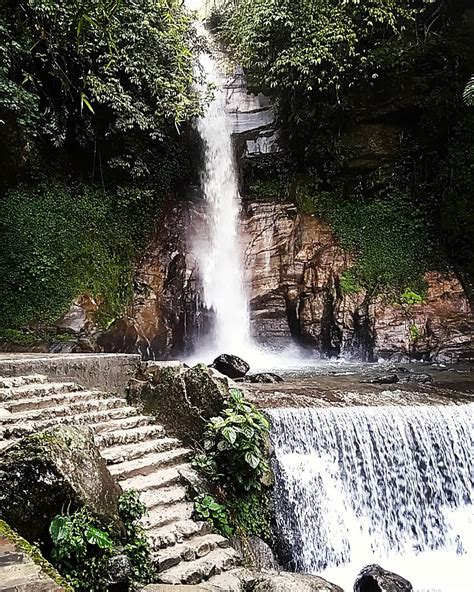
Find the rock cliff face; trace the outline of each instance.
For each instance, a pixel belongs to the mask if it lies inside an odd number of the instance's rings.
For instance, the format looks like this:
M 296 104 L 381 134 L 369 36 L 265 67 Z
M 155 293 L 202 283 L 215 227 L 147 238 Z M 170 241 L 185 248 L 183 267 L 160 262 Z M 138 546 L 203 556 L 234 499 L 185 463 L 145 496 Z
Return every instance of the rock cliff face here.
M 210 318 L 201 301 L 201 285 L 196 270 L 196 263 L 191 254 L 191 245 L 198 237 L 203 221 L 203 202 L 197 199 L 193 201 L 174 202 L 165 207 L 164 215 L 157 223 L 143 259 L 139 265 L 135 281 L 133 302 L 129 308 L 127 316 L 117 321 L 99 341 L 100 346 L 107 351 L 130 353 L 140 352 L 146 359 L 172 359 L 192 349 L 194 341 L 201 331 L 205 331 Z
M 468 300 L 459 281 L 452 275 L 432 272 L 427 275 L 428 293 L 423 304 L 405 307 L 381 297 L 374 299 L 364 292 L 348 295 L 341 288 L 341 276 L 353 263 L 351 255 L 341 249 L 327 224 L 312 215 L 299 213 L 294 204 L 280 201 L 249 201 L 244 195 L 241 222 L 246 272 L 251 309 L 252 328 L 256 339 L 266 345 L 282 348 L 295 343 L 326 356 L 345 355 L 369 360 L 396 355 L 409 355 L 416 359 L 455 361 L 472 357 L 471 343 L 474 323 Z M 139 269 L 135 284 L 135 296 L 126 318 L 119 320 L 98 343 L 104 350 L 118 352 L 139 352 L 147 358 L 164 359 L 175 358 L 191 351 L 199 336 L 208 332 L 212 322 L 212 315 L 202 304 L 202 287 L 193 253 L 205 230 L 205 203 L 196 194 L 191 200 L 170 203 L 159 221 Z M 266 97 L 247 94 L 242 73 L 238 68 L 228 85 L 227 112 L 232 121 L 236 152 L 240 165 L 241 192 L 245 193 L 245 163 L 255 162 L 259 157 L 280 151 L 273 110 Z M 398 126 L 384 121 L 359 123 L 345 133 L 344 142 L 353 149 L 354 158 L 349 164 L 351 172 L 367 173 L 393 161 L 397 153 L 400 135 L 404 132 L 403 121 Z M 381 103 L 378 107 L 379 119 L 394 108 L 392 100 L 388 106 Z
M 314 216 L 298 213 L 294 205 L 287 203 L 255 202 L 246 204 L 242 224 L 246 236 L 245 259 L 248 272 L 253 326 L 255 338 L 268 345 L 288 345 L 294 342 L 317 349 L 324 355 L 354 355 L 368 360 L 395 354 L 408 354 L 417 359 L 457 360 L 468 354 L 473 325 L 469 304 L 459 281 L 452 275 L 432 272 L 427 275 L 428 292 L 426 300 L 421 304 L 408 307 L 393 303 L 381 297 L 372 300 L 365 292 L 351 295 L 344 295 L 340 282 L 341 274 L 351 266 L 352 257 L 338 246 L 329 226 Z
M 326 356 L 343 355 L 370 360 L 385 357 L 409 355 L 416 359 L 455 361 L 469 358 L 474 324 L 468 300 L 459 281 L 453 275 L 434 272 L 427 274 L 428 294 L 423 304 L 406 307 L 383 298 L 371 299 L 364 292 L 345 296 L 340 283 L 341 274 L 352 265 L 351 255 L 341 249 L 327 224 L 312 215 L 300 214 L 291 202 L 244 202 L 241 225 L 253 333 L 256 339 L 267 346 L 283 348 L 295 343 Z M 156 229 L 137 276 L 135 297 L 127 317 L 118 321 L 100 341 L 107 351 L 139 352 L 148 358 L 174 358 L 191 351 L 196 338 L 211 327 L 212 315 L 202 305 L 202 288 L 190 247 L 202 224 L 202 201 L 184 202 L 169 209 Z

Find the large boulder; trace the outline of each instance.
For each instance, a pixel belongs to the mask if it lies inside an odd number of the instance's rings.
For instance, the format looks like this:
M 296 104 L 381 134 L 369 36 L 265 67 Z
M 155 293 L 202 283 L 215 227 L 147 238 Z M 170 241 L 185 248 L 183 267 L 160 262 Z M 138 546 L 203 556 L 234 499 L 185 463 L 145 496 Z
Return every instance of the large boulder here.
M 140 380 L 132 381 L 129 391 L 129 395 L 133 403 L 141 407 L 144 412 L 155 416 L 166 427 L 168 432 L 179 437 L 187 443 L 200 442 L 209 419 L 220 414 L 229 395 L 229 382 L 226 377 L 218 375 L 213 369 L 201 364 L 189 369 L 179 366 L 155 364 L 148 366 L 147 372 L 139 376 Z
M 222 354 L 215 359 L 211 366 L 229 378 L 234 379 L 243 378 L 247 374 L 250 369 L 249 364 L 237 356 L 228 354 Z
M 280 568 L 272 550 L 261 538 L 253 535 L 250 535 L 243 538 L 239 537 L 234 537 L 231 541 L 233 548 L 237 550 L 244 559 L 245 565 L 256 570 L 271 570 L 278 571 Z
M 65 426 L 59 426 L 24 438 L 4 450 L 0 457 L 0 517 L 13 527 L 18 533 L 29 541 L 47 540 L 50 523 L 53 518 L 69 509 L 71 512 L 87 504 L 98 518 L 109 524 L 115 524 L 118 529 L 122 526 L 117 513 L 117 504 L 121 489 L 109 472 L 105 462 L 94 443 L 93 433 L 90 429 Z
M 410 582 L 401 576 L 384 569 L 380 565 L 373 564 L 364 568 L 359 574 L 354 585 L 354 592 L 413 592 L 413 588 Z

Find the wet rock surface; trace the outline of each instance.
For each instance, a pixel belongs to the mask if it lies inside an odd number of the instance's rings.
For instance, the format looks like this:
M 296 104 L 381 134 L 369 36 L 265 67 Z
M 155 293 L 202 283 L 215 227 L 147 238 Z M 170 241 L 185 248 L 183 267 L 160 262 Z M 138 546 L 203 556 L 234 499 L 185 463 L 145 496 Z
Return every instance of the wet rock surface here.
M 436 360 L 451 362 L 474 359 L 473 342 L 474 320 L 468 299 L 459 280 L 452 273 L 428 272 L 425 277 L 428 287 L 426 298 L 422 303 L 411 306 L 409 310 L 401 304 L 389 304 L 382 298 L 370 298 L 364 291 L 354 294 L 345 294 L 341 289 L 341 276 L 353 263 L 352 257 L 339 246 L 329 226 L 315 216 L 299 213 L 294 204 L 276 201 L 246 201 L 241 231 L 246 238 L 245 251 L 245 262 L 250 279 L 251 317 L 254 334 L 257 339 L 270 347 L 277 343 L 282 347 L 296 342 L 330 356 L 354 353 L 362 359 L 372 361 L 380 357 L 387 359 L 401 354 L 412 360 Z M 411 326 L 416 326 L 419 334 L 414 341 L 410 335 Z
M 404 376 L 400 379 L 400 382 L 405 383 L 414 383 L 425 384 L 433 382 L 433 379 L 431 375 L 426 373 L 418 373 L 414 374 L 408 374 Z
M 47 539 L 51 520 L 67 508 L 73 511 L 87 504 L 98 517 L 109 523 L 114 523 L 118 529 L 122 525 L 117 514 L 117 502 L 122 490 L 111 475 L 95 444 L 92 431 L 87 428 L 61 426 L 40 432 L 22 439 L 8 447 L 0 455 L 0 516 L 22 536 L 30 542 Z
M 383 375 L 371 377 L 361 380 L 361 383 L 372 384 L 393 384 L 399 382 L 399 377 L 395 374 L 385 374 Z
M 354 585 L 354 592 L 413 592 L 413 588 L 410 582 L 401 576 L 392 572 L 386 570 L 376 564 L 365 567 L 359 574 Z
M 262 384 L 268 383 L 272 384 L 279 383 L 283 382 L 283 378 L 275 373 L 269 372 L 262 373 L 254 374 L 245 376 L 244 382 L 255 384 L 261 383 Z
M 222 374 L 232 379 L 243 378 L 250 371 L 250 365 L 238 356 L 226 354 L 222 354 L 215 359 L 212 364 L 211 367 L 215 369 Z
M 271 548 L 260 538 L 254 535 L 250 535 L 245 538 L 234 537 L 231 541 L 232 546 L 237 550 L 244 560 L 244 564 L 248 567 L 257 570 L 270 570 L 277 571 L 280 567 Z
M 310 366 L 280 372 L 285 382 L 277 384 L 245 384 L 247 398 L 260 408 L 285 407 L 352 406 L 397 405 L 460 404 L 474 401 L 474 386 L 473 375 L 470 366 L 444 366 L 440 368 L 434 365 L 409 365 L 396 369 L 399 382 L 392 384 L 380 384 L 367 382 L 367 378 L 376 376 L 377 365 L 352 363 L 342 364 L 321 363 Z M 433 382 L 403 382 L 404 377 L 425 374 L 424 369 L 428 369 Z M 384 363 L 378 366 L 381 375 L 391 374 Z

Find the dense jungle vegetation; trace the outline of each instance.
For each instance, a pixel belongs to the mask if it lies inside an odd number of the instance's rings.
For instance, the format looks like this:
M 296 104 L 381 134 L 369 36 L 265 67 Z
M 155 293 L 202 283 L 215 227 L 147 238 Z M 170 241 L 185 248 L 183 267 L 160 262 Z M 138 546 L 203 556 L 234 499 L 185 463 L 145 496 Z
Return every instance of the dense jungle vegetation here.
M 286 153 L 248 164 L 247 191 L 255 197 L 277 196 L 294 199 L 303 211 L 318 213 L 330 222 L 342 244 L 359 255 L 342 286 L 348 292 L 364 288 L 372 292 L 392 292 L 397 299 L 408 289 L 423 296 L 423 273 L 429 269 L 455 269 L 469 292 L 474 271 L 474 225 L 472 199 L 474 192 L 474 114 L 467 104 L 472 102 L 472 82 L 462 96 L 474 68 L 474 21 L 468 2 L 432 0 L 382 0 L 378 1 L 288 0 L 231 0 L 219 3 L 213 12 L 210 24 L 246 71 L 250 87 L 271 96 L 276 104 Z
M 474 193 L 474 111 L 467 104 L 472 98 L 472 86 L 462 95 L 474 70 L 473 16 L 467 0 L 229 0 L 217 3 L 208 22 L 227 47 L 231 56 L 244 67 L 251 90 L 267 93 L 276 103 L 284 152 L 244 164 L 246 193 L 259 198 L 294 199 L 302 211 L 317 213 L 329 221 L 341 243 L 359 256 L 342 284 L 346 291 L 368 290 L 423 294 L 423 273 L 428 269 L 454 269 L 469 291 L 473 272 L 474 228 L 472 200 Z M 0 155 L 3 173 L 0 182 L 0 326 L 15 329 L 34 323 L 48 324 L 66 310 L 75 295 L 88 292 L 102 303 L 99 321 L 104 325 L 120 315 L 133 290 L 133 264 L 164 199 L 179 199 L 180 189 L 194 178 L 197 169 L 191 120 L 202 111 L 204 100 L 196 92 L 195 60 L 201 45 L 191 25 L 193 17 L 179 0 L 0 0 Z
M 189 153 L 189 120 L 201 112 L 202 102 L 195 89 L 195 57 L 200 50 L 190 15 L 179 0 L 142 0 L 133 3 L 120 0 L 1 0 L 0 7 L 0 152 L 2 162 L 0 241 L 0 326 L 17 327 L 36 321 L 47 322 L 58 318 L 77 294 L 87 292 L 101 300 L 104 324 L 119 313 L 130 297 L 133 260 L 163 199 L 192 176 L 192 159 Z

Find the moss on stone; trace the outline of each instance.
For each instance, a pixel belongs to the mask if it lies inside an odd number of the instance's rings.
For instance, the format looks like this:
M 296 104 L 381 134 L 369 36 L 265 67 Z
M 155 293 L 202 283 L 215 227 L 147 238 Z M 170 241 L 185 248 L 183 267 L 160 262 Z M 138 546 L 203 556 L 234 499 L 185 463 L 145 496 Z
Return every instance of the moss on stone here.
M 41 568 L 43 574 L 52 579 L 55 583 L 63 588 L 65 592 L 73 592 L 73 588 L 67 583 L 57 571 L 41 554 L 38 548 L 27 541 L 10 528 L 7 523 L 0 519 L 0 536 L 5 538 L 17 547 L 37 565 Z

